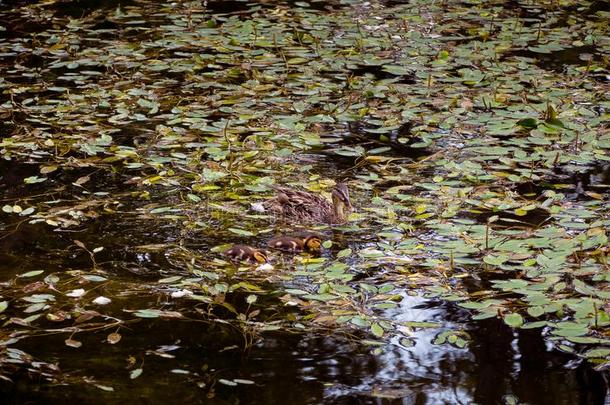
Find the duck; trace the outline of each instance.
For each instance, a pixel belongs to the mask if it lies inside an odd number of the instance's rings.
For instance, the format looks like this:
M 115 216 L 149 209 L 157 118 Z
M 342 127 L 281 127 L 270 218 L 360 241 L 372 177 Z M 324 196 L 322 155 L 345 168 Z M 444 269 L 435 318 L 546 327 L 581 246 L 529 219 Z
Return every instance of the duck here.
M 349 192 L 346 184 L 342 183 L 337 183 L 331 193 L 332 202 L 319 195 L 303 191 L 281 186 L 276 187 L 277 192 L 276 196 L 262 203 L 264 210 L 279 216 L 286 220 L 301 223 L 316 223 L 339 224 L 345 223 L 349 214 L 353 208 L 350 201 Z
M 292 252 L 296 253 L 305 251 L 310 252 L 316 252 L 320 250 L 321 245 L 321 241 L 319 237 L 315 235 L 309 235 L 303 238 L 288 236 L 282 236 L 271 239 L 267 244 L 270 248 L 288 252 Z
M 254 264 L 263 264 L 268 262 L 268 258 L 266 252 L 260 249 L 245 245 L 233 245 L 232 247 L 222 253 L 232 261 L 237 262 L 241 261 L 248 262 Z

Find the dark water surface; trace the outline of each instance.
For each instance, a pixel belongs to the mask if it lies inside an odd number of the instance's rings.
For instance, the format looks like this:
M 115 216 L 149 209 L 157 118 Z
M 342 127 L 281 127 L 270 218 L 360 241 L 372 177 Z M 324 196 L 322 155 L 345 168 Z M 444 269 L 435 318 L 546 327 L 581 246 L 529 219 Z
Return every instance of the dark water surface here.
M 512 395 L 529 404 L 604 404 L 607 396 L 607 383 L 603 374 L 568 355 L 563 355 L 547 346 L 538 330 L 513 330 L 497 319 L 469 322 L 469 313 L 453 305 L 406 294 L 398 308 L 391 310 L 394 320 L 409 322 L 437 322 L 444 328 L 464 327 L 473 340 L 466 350 L 432 343 L 439 330 L 427 329 L 414 332 L 414 347 L 403 347 L 397 340 L 380 355 L 345 337 L 321 336 L 303 333 L 266 332 L 256 339 L 251 349 L 245 351 L 242 332 L 222 322 L 145 319 L 121 329 L 122 339 L 116 346 L 106 344 L 107 330 L 76 335 L 84 345 L 78 349 L 65 346 L 63 334 L 29 338 L 14 345 L 39 360 L 58 364 L 64 377 L 85 375 L 91 381 L 114 388 L 112 393 L 87 384 L 54 385 L 22 369 L 10 376 L 14 383 L 1 382 L 3 403 L 63 403 L 68 400 L 89 403 L 121 403 L 130 402 L 160 404 L 172 402 L 218 404 L 313 404 L 322 403 L 345 404 L 359 403 L 366 404 L 501 404 Z M 23 226 L 22 232 L 9 240 L 4 238 L 0 255 L 1 274 L 20 273 L 47 266 L 63 258 L 62 240 L 53 235 L 45 235 L 41 228 Z M 174 274 L 164 255 L 134 256 L 117 250 L 108 259 L 104 266 L 115 279 L 125 283 L 153 282 L 162 274 Z M 87 245 L 95 240 L 107 247 L 111 240 L 119 247 L 126 236 L 134 242 L 141 240 L 171 239 L 172 229 L 160 230 L 154 235 L 148 234 L 143 225 L 114 223 L 110 228 L 100 224 L 77 236 Z M 119 315 L 122 309 L 147 307 L 167 301 L 166 294 L 155 293 L 114 299 L 110 311 Z M 75 253 L 72 257 L 62 259 L 63 265 L 87 267 L 87 256 Z M 142 365 L 144 372 L 135 381 L 128 378 L 130 358 Z M 225 386 L 220 380 L 242 379 L 254 382 L 250 385 Z M 179 311 L 185 309 L 169 300 L 164 309 Z
M 435 334 L 418 333 L 415 347 L 408 349 L 397 346 L 380 356 L 375 356 L 355 344 L 330 337 L 314 337 L 303 334 L 265 334 L 247 354 L 241 351 L 241 337 L 238 332 L 219 326 L 188 322 L 144 321 L 123 332 L 123 339 L 118 346 L 104 345 L 105 333 L 91 334 L 83 338 L 83 347 L 77 350 L 64 347 L 61 336 L 32 339 L 18 346 L 30 354 L 47 360 L 60 359 L 65 373 L 83 373 L 99 382 L 112 384 L 115 392 L 101 392 L 96 387 L 82 385 L 56 386 L 27 377 L 26 373 L 13 376 L 15 383 L 1 386 L 5 403 L 61 403 L 67 400 L 77 400 L 89 403 L 113 403 L 134 402 L 156 404 L 172 402 L 233 404 L 286 403 L 313 404 L 319 403 L 408 404 L 503 403 L 512 394 L 529 404 L 603 404 L 607 389 L 603 376 L 581 363 L 574 363 L 569 357 L 548 351 L 538 332 L 513 332 L 501 322 L 493 320 L 477 323 L 468 329 L 475 341 L 467 351 L 430 344 Z M 407 298 L 398 314 L 410 320 L 445 320 L 460 316 L 445 307 L 417 298 Z M 129 355 L 144 363 L 145 372 L 136 380 L 128 380 L 125 369 Z M 208 390 L 214 378 L 253 380 L 256 384 L 231 387 L 216 383 L 212 399 Z M 171 354 L 174 358 L 160 358 L 158 352 Z

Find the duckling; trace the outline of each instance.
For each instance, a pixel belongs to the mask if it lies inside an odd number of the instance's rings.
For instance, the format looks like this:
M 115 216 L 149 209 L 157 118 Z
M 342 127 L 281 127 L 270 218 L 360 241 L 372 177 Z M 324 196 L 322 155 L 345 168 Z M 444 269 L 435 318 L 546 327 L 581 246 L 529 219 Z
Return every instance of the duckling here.
M 265 210 L 273 213 L 291 221 L 305 223 L 317 223 L 340 224 L 346 222 L 347 217 L 353 208 L 350 201 L 349 192 L 347 186 L 343 183 L 338 183 L 331 192 L 332 203 L 321 196 L 306 192 L 283 187 L 276 187 L 277 193 L 276 197 L 269 199 L 262 204 Z
M 311 252 L 316 252 L 320 250 L 321 245 L 321 241 L 319 237 L 314 235 L 310 235 L 304 238 L 300 238 L 289 236 L 282 236 L 271 239 L 268 243 L 268 247 L 275 249 L 288 252 L 300 252 L 304 251 Z
M 258 249 L 245 245 L 234 245 L 223 253 L 226 256 L 232 261 L 238 262 L 243 261 L 249 262 L 255 264 L 262 264 L 268 262 L 268 258 L 265 251 Z

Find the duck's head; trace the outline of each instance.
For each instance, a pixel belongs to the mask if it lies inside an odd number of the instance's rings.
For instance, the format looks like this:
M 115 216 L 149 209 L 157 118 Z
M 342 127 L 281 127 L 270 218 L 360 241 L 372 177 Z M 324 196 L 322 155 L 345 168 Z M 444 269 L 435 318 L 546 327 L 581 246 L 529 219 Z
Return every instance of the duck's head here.
M 339 219 L 346 219 L 347 215 L 352 211 L 353 207 L 350 200 L 349 193 L 346 183 L 337 183 L 331 194 L 336 217 Z
M 290 202 L 290 199 L 286 193 L 282 192 L 278 192 L 277 194 L 277 198 L 278 202 L 282 205 L 291 203 Z
M 310 235 L 305 238 L 303 242 L 306 249 L 307 250 L 311 252 L 319 251 L 321 247 L 321 241 L 319 237 L 314 235 Z
M 258 263 L 263 264 L 268 262 L 268 258 L 265 251 L 261 250 L 255 250 L 252 254 L 252 258 Z

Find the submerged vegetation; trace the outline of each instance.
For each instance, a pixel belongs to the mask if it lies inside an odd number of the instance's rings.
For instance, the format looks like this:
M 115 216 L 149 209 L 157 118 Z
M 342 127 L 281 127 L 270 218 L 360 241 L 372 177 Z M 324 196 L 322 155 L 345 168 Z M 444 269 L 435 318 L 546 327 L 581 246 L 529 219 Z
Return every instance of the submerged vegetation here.
M 53 1 L 0 4 L 0 163 L 2 272 L 0 279 L 0 379 L 16 381 L 35 374 L 54 384 L 85 384 L 113 392 L 121 383 L 82 368 L 65 372 L 76 353 L 95 346 L 145 345 L 138 336 L 157 320 L 179 330 L 181 323 L 196 324 L 200 333 L 239 334 L 228 350 L 248 351 L 257 341 L 275 333 L 334 337 L 382 356 L 397 347 L 406 351 L 419 344 L 419 331 L 432 331 L 432 344 L 460 350 L 471 344 L 470 324 L 495 317 L 516 331 L 536 330 L 550 347 L 603 371 L 610 365 L 610 243 L 610 131 L 608 6 L 599 1 L 486 2 L 474 1 L 324 1 L 299 2 L 183 1 L 68 2 Z M 345 223 L 310 223 L 251 209 L 253 205 L 271 199 L 280 185 L 331 198 L 336 183 L 348 185 L 352 210 Z M 262 249 L 280 234 L 304 238 L 315 233 L 321 252 L 267 252 L 262 267 L 231 261 L 222 254 L 234 243 Z M 404 318 L 404 303 L 410 296 L 449 304 L 473 316 L 467 323 Z M 212 398 L 218 386 L 250 385 L 256 382 L 200 367 L 170 369 L 194 382 Z M 176 347 L 160 346 L 115 367 L 134 381 L 147 373 L 144 357 L 170 358 Z M 37 341 L 73 352 L 54 349 L 31 356 Z M 401 393 L 375 395 L 395 399 Z

